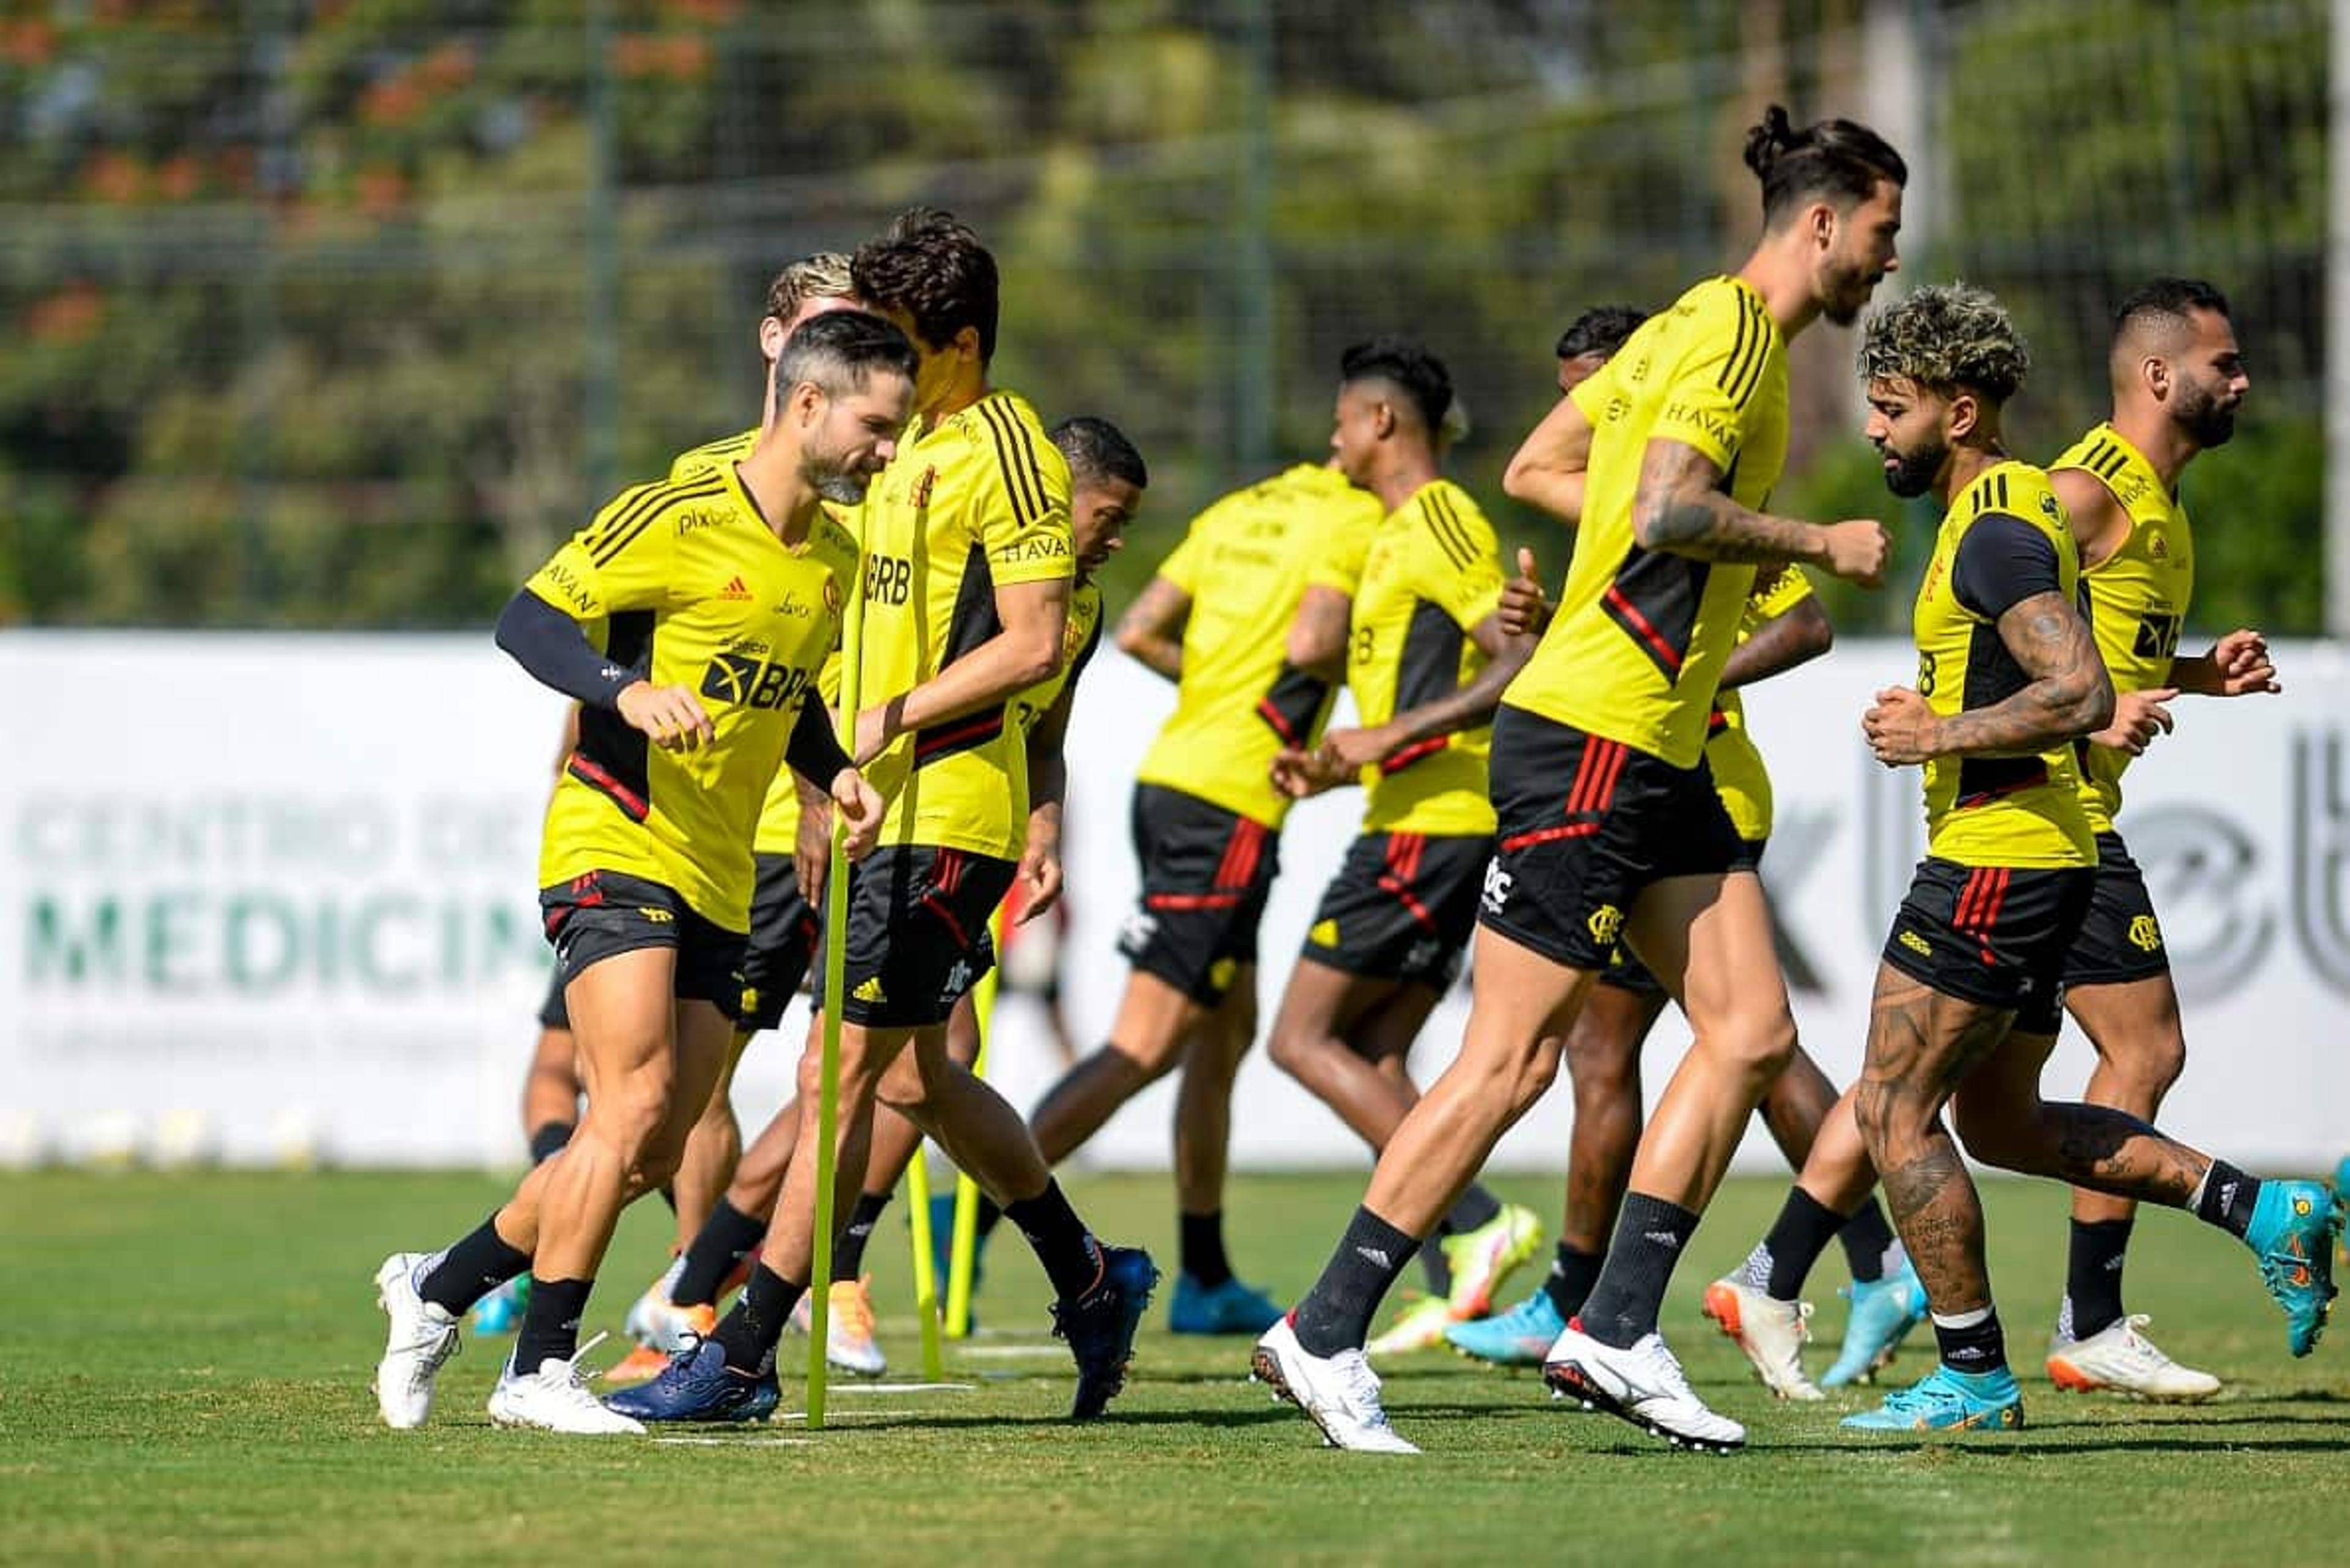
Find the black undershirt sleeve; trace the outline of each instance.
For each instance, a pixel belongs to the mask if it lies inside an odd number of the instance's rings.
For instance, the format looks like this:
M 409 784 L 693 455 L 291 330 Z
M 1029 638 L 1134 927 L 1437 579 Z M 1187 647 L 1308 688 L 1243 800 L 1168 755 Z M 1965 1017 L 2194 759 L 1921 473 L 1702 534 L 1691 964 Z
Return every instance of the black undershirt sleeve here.
M 822 791 L 828 792 L 836 776 L 852 763 L 834 732 L 831 717 L 826 706 L 811 693 L 803 699 L 785 753 L 786 763 L 795 773 Z
M 2021 519 L 2006 514 L 1991 513 L 1978 517 L 1968 528 L 1958 547 L 1952 566 L 1952 589 L 1959 602 L 1968 610 L 1995 621 L 2014 605 L 2037 595 L 2061 591 L 2056 547 L 2044 533 Z
M 602 710 L 616 711 L 619 692 L 643 677 L 642 672 L 614 664 L 590 644 L 577 622 L 526 588 L 518 591 L 502 613 L 494 630 L 495 643 L 536 680 L 560 692 Z

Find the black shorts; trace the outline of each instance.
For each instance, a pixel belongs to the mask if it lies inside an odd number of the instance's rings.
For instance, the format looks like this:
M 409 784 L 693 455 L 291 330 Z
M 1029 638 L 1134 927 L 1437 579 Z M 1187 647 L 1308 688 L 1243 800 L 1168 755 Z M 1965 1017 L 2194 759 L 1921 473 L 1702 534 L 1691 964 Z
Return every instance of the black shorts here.
M 817 916 L 802 896 L 793 855 L 756 854 L 757 879 L 750 912 L 751 927 L 743 969 L 743 987 L 737 1021 L 743 1030 L 754 1033 L 776 1027 L 790 1000 L 806 979 L 817 940 Z
M 1480 894 L 1495 842 L 1489 836 L 1361 835 L 1351 844 L 1339 871 L 1326 890 L 1303 950 L 1303 956 L 1347 973 L 1425 984 L 1440 992 L 1454 980 L 1475 922 Z
M 1135 786 L 1130 826 L 1141 878 L 1141 901 L 1122 929 L 1118 948 L 1135 968 L 1152 974 L 1208 1008 L 1219 1004 L 1239 967 L 1256 963 L 1259 926 L 1279 864 L 1276 831 L 1181 791 L 1145 784 Z
M 565 989 L 565 977 L 559 966 L 550 976 L 547 992 L 536 1017 L 543 1030 L 569 1033 L 570 1027 Z
M 845 954 L 843 1020 L 868 1028 L 915 1029 L 944 1023 L 959 1000 L 995 961 L 989 921 L 1010 886 L 1017 867 L 1013 861 L 931 846 L 897 846 L 879 848 L 850 870 Z M 823 951 L 831 933 L 825 932 L 817 945 L 816 1005 L 824 1006 Z
M 540 899 L 546 933 L 556 950 L 557 984 L 566 986 L 584 970 L 605 959 L 645 948 L 665 947 L 676 950 L 673 993 L 678 999 L 709 1001 L 733 1018 L 741 1002 L 745 938 L 703 919 L 668 886 L 624 873 L 598 870 L 541 891 Z
M 1485 926 L 1567 968 L 1604 972 L 1611 964 L 1626 911 L 1648 884 L 1674 877 L 1726 873 L 1739 865 L 1744 850 L 1702 760 L 1689 769 L 1673 768 L 1659 758 L 1504 705 L 1494 719 L 1491 758 L 1492 796 L 1499 821 L 1499 846 L 1483 890 L 1480 919 Z
M 2092 900 L 2097 873 L 2089 867 L 2042 869 L 1970 867 L 1932 857 L 1918 864 L 1881 955 L 1887 965 L 1947 996 L 2017 1012 L 2014 1028 L 2031 1033 L 2054 1033 L 2061 1023 L 2064 965 Z
M 1619 942 L 1608 967 L 1598 975 L 1598 981 L 1645 997 L 1663 997 L 1669 994 L 1662 983 L 1633 952 L 1627 945 Z M 1742 840 L 1742 851 L 1741 858 L 1731 868 L 1741 870 L 1757 870 L 1768 840 Z
M 2095 888 L 2087 914 L 2064 962 L 2064 981 L 2068 986 L 2128 983 L 2167 975 L 2170 968 L 2161 931 L 2142 872 L 2116 832 L 2097 835 L 2098 862 Z

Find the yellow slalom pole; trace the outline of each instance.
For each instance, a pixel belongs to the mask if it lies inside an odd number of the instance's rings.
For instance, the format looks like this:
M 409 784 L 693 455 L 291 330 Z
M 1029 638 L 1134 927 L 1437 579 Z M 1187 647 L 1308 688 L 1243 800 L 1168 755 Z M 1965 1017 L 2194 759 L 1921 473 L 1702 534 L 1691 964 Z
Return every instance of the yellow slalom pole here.
M 814 1234 L 809 1295 L 809 1362 L 806 1387 L 806 1428 L 819 1430 L 824 1424 L 827 1368 L 827 1357 L 837 1156 L 839 1065 L 849 877 L 846 851 L 847 824 L 835 807 L 826 895 L 824 992 L 827 1003 L 822 1022 Z M 843 609 L 841 668 L 837 725 L 841 748 L 854 757 L 861 682 L 861 648 L 865 599 L 862 552 Z
M 969 1335 L 972 1285 L 977 1242 L 979 1192 L 974 1179 L 965 1172 L 958 1176 L 945 1322 L 946 1336 L 962 1339 Z M 999 959 L 975 984 L 973 1002 L 980 1044 L 971 1070 L 976 1077 L 985 1076 L 993 1009 L 997 992 L 1004 919 L 1000 905 L 991 923 Z
M 938 1283 L 932 1260 L 932 1235 L 929 1213 L 930 1195 L 926 1150 L 919 1146 L 907 1173 L 917 1314 L 920 1331 L 924 1379 L 933 1383 L 943 1381 L 945 1373 L 940 1322 Z

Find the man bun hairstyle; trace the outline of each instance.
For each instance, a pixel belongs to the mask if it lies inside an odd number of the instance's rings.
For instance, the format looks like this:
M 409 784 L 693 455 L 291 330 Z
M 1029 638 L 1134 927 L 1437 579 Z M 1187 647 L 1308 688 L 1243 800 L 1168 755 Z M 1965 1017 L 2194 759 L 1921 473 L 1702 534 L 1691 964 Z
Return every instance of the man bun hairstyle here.
M 1796 129 L 1783 106 L 1773 104 L 1747 136 L 1743 160 L 1762 182 L 1765 224 L 1775 229 L 1810 202 L 1826 199 L 1843 212 L 1869 198 L 1881 180 L 1906 188 L 1908 167 L 1898 153 L 1871 129 L 1854 121 L 1835 118 Z

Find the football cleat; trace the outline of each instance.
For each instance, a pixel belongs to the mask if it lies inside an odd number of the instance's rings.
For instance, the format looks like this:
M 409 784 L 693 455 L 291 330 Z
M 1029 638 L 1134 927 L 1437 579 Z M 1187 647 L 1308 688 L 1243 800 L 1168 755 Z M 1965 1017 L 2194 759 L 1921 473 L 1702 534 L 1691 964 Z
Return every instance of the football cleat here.
M 1871 1282 L 1855 1282 L 1841 1290 L 1852 1304 L 1840 1353 L 1821 1379 L 1821 1387 L 1838 1387 L 1872 1379 L 1876 1371 L 1891 1361 L 1896 1348 L 1928 1315 L 1924 1289 L 1913 1268 L 1905 1261 L 1898 1272 Z
M 1510 1273 L 1533 1258 L 1542 1241 L 1542 1224 L 1530 1209 L 1505 1203 L 1493 1220 L 1476 1229 L 1441 1239 L 1440 1244 L 1450 1267 L 1451 1281 L 1449 1295 L 1451 1321 L 1463 1322 L 1490 1315 L 1496 1293 Z
M 1578 1322 L 1571 1322 L 1551 1346 L 1544 1368 L 1544 1381 L 1556 1394 L 1619 1418 L 1675 1445 L 1701 1452 L 1726 1452 L 1744 1446 L 1745 1430 L 1739 1423 L 1712 1412 L 1694 1395 L 1680 1366 L 1659 1334 L 1651 1332 L 1624 1349 L 1605 1345 L 1582 1331 Z
M 2195 1401 L 2208 1398 L 2220 1390 L 2220 1380 L 2208 1373 L 2178 1365 L 2137 1331 L 2150 1320 L 2143 1314 L 2127 1316 L 2081 1340 L 2060 1340 L 2052 1345 L 2045 1366 L 2054 1386 L 2068 1392 L 2114 1391 L 2154 1401 Z
M 1232 1277 L 1214 1286 L 1200 1285 L 1190 1273 L 1180 1273 L 1170 1309 L 1169 1328 L 1173 1334 L 1193 1335 L 1260 1334 L 1284 1314 L 1267 1296 Z
M 1915 1385 L 1889 1395 L 1879 1408 L 1846 1417 L 1840 1425 L 1848 1429 L 1877 1432 L 2013 1431 L 2024 1427 L 2024 1415 L 2019 1388 L 2012 1372 L 2004 1368 L 1987 1374 L 1963 1374 L 1939 1364 L 1935 1370 Z
M 388 1317 L 387 1345 L 373 1379 L 380 1410 L 387 1425 L 400 1431 L 421 1427 L 431 1415 L 438 1370 L 461 1348 L 457 1318 L 437 1303 L 425 1301 L 418 1294 L 417 1282 L 438 1254 L 394 1253 L 382 1262 L 375 1277 L 379 1305 Z
M 1312 1356 L 1297 1341 L 1293 1325 L 1285 1316 L 1260 1336 L 1252 1356 L 1252 1374 L 1279 1397 L 1297 1407 L 1321 1431 L 1327 1445 L 1352 1451 L 1417 1455 L 1418 1448 L 1394 1431 L 1380 1403 L 1380 1382 L 1361 1351 L 1343 1350 L 1329 1357 Z
M 2332 1193 L 2318 1182 L 2274 1179 L 2262 1181 L 2245 1240 L 2256 1255 L 2264 1286 L 2287 1316 L 2290 1352 L 2297 1357 L 2308 1355 L 2323 1334 L 2336 1291 L 2330 1272 L 2343 1217 Z
M 1703 1314 L 1716 1323 L 1724 1334 L 1735 1341 L 1765 1386 L 1779 1398 L 1814 1402 L 1824 1397 L 1802 1369 L 1802 1348 L 1809 1335 L 1810 1303 L 1778 1301 L 1732 1277 L 1710 1283 L 1703 1296 Z
M 1539 1366 L 1565 1324 L 1547 1292 L 1539 1288 L 1509 1313 L 1490 1318 L 1446 1324 L 1443 1338 L 1461 1353 L 1493 1365 L 1504 1366 Z
M 1055 1335 L 1068 1343 L 1079 1375 L 1071 1410 L 1072 1420 L 1087 1421 L 1102 1415 L 1109 1400 L 1122 1390 L 1137 1330 L 1160 1274 L 1146 1251 L 1099 1244 L 1102 1272 L 1093 1286 L 1076 1300 L 1056 1302 L 1052 1308 Z

